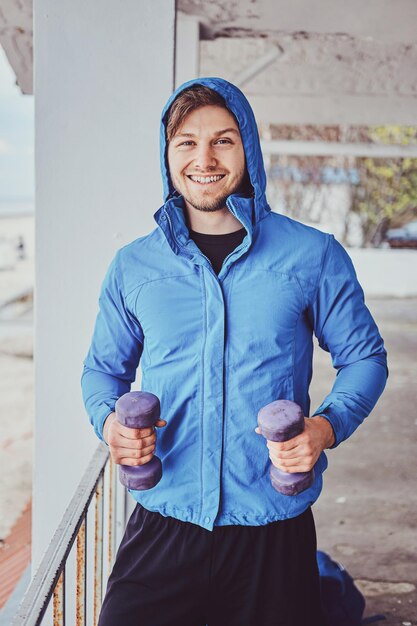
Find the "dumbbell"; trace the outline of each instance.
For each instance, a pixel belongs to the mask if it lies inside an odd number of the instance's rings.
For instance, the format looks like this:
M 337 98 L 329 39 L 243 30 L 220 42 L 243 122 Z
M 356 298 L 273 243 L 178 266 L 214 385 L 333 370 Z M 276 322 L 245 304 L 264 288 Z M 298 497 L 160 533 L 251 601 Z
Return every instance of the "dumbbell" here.
M 115 406 L 116 418 L 123 426 L 136 429 L 153 427 L 160 417 L 160 402 L 157 396 L 151 393 L 142 391 L 135 391 L 126 393 L 118 399 Z M 151 460 L 144 464 L 139 466 L 135 466 L 119 465 L 119 476 L 121 483 L 131 490 L 143 490 L 150 489 L 156 485 L 160 480 L 162 476 L 162 464 L 159 458 L 154 455 Z
M 258 425 L 262 435 L 268 440 L 278 442 L 283 442 L 289 440 L 303 432 L 305 423 L 302 409 L 297 403 L 287 400 L 277 400 L 266 405 L 257 413 Z M 272 486 L 279 492 L 284 495 L 296 495 L 312 485 L 314 478 L 314 468 L 308 472 L 290 473 L 280 470 L 271 463 L 270 471 L 270 475 Z

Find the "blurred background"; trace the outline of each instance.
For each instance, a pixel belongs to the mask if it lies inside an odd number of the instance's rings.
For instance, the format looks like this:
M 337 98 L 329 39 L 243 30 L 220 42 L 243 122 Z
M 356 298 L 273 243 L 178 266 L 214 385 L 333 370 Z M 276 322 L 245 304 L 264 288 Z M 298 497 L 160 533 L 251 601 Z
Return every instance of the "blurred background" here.
M 323 493 L 314 507 L 319 546 L 346 567 L 367 599 L 366 615 L 384 614 L 386 625 L 417 625 L 417 517 L 415 485 L 417 334 L 417 8 L 413 1 L 342 4 L 321 0 L 314 11 L 306 1 L 287 2 L 270 0 L 233 2 L 186 0 L 118 4 L 92 2 L 89 9 L 80 2 L 39 0 L 34 22 L 31 0 L 0 0 L 0 387 L 3 406 L 0 433 L 0 622 L 8 625 L 81 478 L 96 445 L 80 398 L 79 379 L 96 311 L 98 290 L 113 251 L 155 227 L 151 217 L 161 203 L 158 156 L 158 115 L 172 88 L 195 76 L 219 75 L 240 86 L 253 106 L 258 121 L 268 180 L 268 198 L 272 209 L 336 236 L 351 256 L 370 308 L 387 346 L 390 374 L 387 387 L 376 408 L 350 440 L 330 452 Z M 317 348 L 311 392 L 313 411 L 327 393 L 335 377 L 329 356 Z

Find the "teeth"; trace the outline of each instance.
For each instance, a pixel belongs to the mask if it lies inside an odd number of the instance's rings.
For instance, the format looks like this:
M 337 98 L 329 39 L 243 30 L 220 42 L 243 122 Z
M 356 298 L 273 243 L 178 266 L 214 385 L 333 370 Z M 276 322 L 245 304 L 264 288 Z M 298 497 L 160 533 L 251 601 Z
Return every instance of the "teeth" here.
M 210 177 L 195 176 L 191 175 L 190 178 L 195 182 L 201 183 L 202 184 L 206 184 L 211 182 L 215 182 L 223 178 L 223 175 L 209 176 Z

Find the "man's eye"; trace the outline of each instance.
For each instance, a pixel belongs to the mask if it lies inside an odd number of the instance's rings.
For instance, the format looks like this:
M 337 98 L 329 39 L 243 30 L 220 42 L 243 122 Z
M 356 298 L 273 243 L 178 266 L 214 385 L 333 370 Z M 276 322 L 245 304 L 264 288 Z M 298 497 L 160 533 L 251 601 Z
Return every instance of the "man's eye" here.
M 217 141 L 216 143 L 224 143 L 228 144 L 226 143 L 231 143 L 231 141 L 232 140 L 223 138 L 218 140 Z
M 193 144 L 194 142 L 193 143 L 190 139 L 189 141 L 185 141 L 180 143 L 179 146 L 188 146 Z

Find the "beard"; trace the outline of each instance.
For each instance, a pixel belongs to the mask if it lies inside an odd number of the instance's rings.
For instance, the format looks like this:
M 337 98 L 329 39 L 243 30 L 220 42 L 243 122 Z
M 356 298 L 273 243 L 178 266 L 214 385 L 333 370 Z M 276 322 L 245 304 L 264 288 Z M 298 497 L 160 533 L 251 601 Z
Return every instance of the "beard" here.
M 246 168 L 244 169 L 235 185 L 225 193 L 222 193 L 216 197 L 205 197 L 195 198 L 190 194 L 180 189 L 181 185 L 176 185 L 174 180 L 174 186 L 178 192 L 182 195 L 185 201 L 195 209 L 204 212 L 215 212 L 224 209 L 226 206 L 226 201 L 229 196 L 235 193 L 241 193 L 246 196 L 250 196 L 253 195 L 253 190 L 248 173 Z
M 206 200 L 202 200 L 198 201 L 184 195 L 184 199 L 195 209 L 203 212 L 213 212 L 221 210 L 226 206 L 226 201 L 230 194 L 222 195 L 217 198 L 207 198 Z

